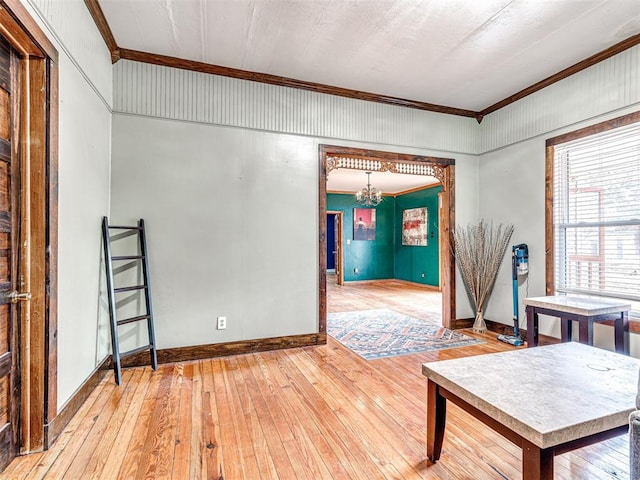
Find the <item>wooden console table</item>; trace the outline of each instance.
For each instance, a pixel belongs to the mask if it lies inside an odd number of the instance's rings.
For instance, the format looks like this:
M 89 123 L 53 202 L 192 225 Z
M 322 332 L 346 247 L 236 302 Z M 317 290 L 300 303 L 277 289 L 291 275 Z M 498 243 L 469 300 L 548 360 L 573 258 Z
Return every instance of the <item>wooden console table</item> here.
M 538 345 L 538 315 L 542 314 L 560 318 L 561 324 L 561 338 L 562 342 L 572 341 L 572 321 L 577 321 L 579 325 L 579 342 L 593 346 L 593 323 L 611 320 L 614 324 L 615 352 L 629 354 L 628 325 L 628 312 L 632 306 L 628 303 L 597 299 L 566 296 L 546 296 L 540 297 L 525 298 L 523 301 L 526 306 L 527 324 L 527 347 L 534 347 Z
M 636 409 L 635 404 L 640 360 L 575 342 L 569 342 L 528 349 L 522 349 L 422 364 L 422 374 L 427 377 L 427 456 L 433 463 L 440 459 L 445 431 L 447 402 L 452 402 L 515 444 L 522 448 L 522 479 L 527 480 L 551 480 L 554 476 L 554 456 L 626 433 L 628 429 L 629 414 Z M 456 458 L 450 456 L 447 461 L 456 463 Z

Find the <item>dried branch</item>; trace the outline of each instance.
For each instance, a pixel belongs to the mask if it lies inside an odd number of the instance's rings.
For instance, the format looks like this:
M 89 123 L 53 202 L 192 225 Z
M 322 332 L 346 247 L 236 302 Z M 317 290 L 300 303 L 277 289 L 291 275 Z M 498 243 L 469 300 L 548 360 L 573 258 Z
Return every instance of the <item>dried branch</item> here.
M 486 331 L 483 318 L 484 308 L 495 283 L 496 277 L 514 229 L 513 225 L 509 225 L 494 227 L 493 222 L 487 224 L 483 219 L 476 225 L 470 225 L 465 228 L 457 226 L 454 237 L 456 261 L 466 288 L 473 302 L 476 313 L 476 323 L 481 323 L 481 325 L 474 324 L 474 330 L 481 331 Z

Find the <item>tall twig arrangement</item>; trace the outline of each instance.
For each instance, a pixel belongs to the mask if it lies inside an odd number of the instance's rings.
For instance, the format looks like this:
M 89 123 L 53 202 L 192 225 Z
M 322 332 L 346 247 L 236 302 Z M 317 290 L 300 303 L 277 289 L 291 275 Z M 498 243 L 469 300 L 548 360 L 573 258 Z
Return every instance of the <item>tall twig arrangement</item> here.
M 509 241 L 512 235 L 514 227 L 510 225 L 494 227 L 493 222 L 489 224 L 481 219 L 477 225 L 469 225 L 465 228 L 458 227 L 455 232 L 455 257 L 467 291 L 473 302 L 476 314 L 473 330 L 482 334 L 487 330 L 483 315 L 484 308 L 492 290 Z

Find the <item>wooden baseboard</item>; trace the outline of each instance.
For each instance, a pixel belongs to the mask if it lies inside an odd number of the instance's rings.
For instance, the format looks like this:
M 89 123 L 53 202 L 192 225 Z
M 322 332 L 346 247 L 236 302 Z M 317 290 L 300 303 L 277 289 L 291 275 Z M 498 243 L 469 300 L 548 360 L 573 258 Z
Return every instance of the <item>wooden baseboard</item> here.
M 107 356 L 84 382 L 74 393 L 57 414 L 49 423 L 44 426 L 44 446 L 45 450 L 52 446 L 55 441 L 63 431 L 73 417 L 89 396 L 106 374 L 105 367 L 111 356 Z
M 488 330 L 497 334 L 508 335 L 513 335 L 513 325 L 509 325 L 484 319 Z M 526 330 L 520 328 L 520 333 L 522 338 L 526 340 Z
M 464 319 L 456 319 L 452 320 L 450 328 L 452 330 L 468 328 L 471 328 L 474 322 L 474 318 L 466 318 Z
M 509 325 L 484 319 L 489 331 L 499 334 L 508 335 L 513 335 L 513 325 Z M 539 335 L 539 345 L 543 345 L 560 343 L 560 339 L 558 338 L 545 335 Z M 527 341 L 527 330 L 520 328 L 520 335 L 523 340 Z
M 488 331 L 500 335 L 513 335 L 513 326 L 485 319 Z M 464 319 L 457 319 L 452 322 L 451 330 L 457 329 L 472 328 L 475 318 L 466 318 Z M 560 339 L 554 337 L 543 335 L 539 335 L 539 344 L 542 345 L 560 343 Z M 527 338 L 527 329 L 520 329 L 520 335 L 525 342 Z
M 513 335 L 513 326 L 500 323 L 484 319 L 488 329 L 488 330 L 500 334 Z M 558 338 L 545 335 L 539 335 L 539 345 L 560 343 L 560 339 Z M 629 334 L 635 334 L 640 333 L 640 321 L 629 321 Z M 527 330 L 521 328 L 520 331 L 521 336 L 525 341 L 527 337 Z M 597 323 L 600 325 L 604 325 L 613 326 L 613 321 L 605 321 Z M 467 328 L 465 327 L 456 327 L 459 328 Z M 470 328 L 473 325 L 469 325 Z
M 511 335 L 514 329 L 508 325 L 493 321 L 484 319 L 487 326 L 487 330 L 499 334 L 506 334 Z M 459 329 L 472 328 L 475 318 L 465 318 L 461 319 L 455 319 L 452 323 L 451 330 Z M 521 330 L 521 334 L 524 331 L 523 338 L 526 338 L 526 330 Z
M 433 291 L 440 292 L 441 288 L 437 286 L 415 282 L 413 282 L 401 279 L 391 279 L 387 280 L 381 280 L 387 282 L 391 282 L 398 283 L 413 287 L 417 287 L 422 288 Z
M 389 282 L 395 280 L 393 279 L 370 279 L 368 280 L 344 280 L 344 284 L 353 285 L 362 285 L 376 283 Z
M 275 350 L 327 344 L 326 332 L 309 334 L 251 340 L 214 344 L 200 345 L 157 350 L 157 360 L 161 364 L 196 360 L 210 358 Z M 129 367 L 150 365 L 150 359 L 147 351 L 122 359 L 122 367 Z M 110 356 L 104 368 L 112 368 L 112 362 Z
M 436 286 L 394 278 L 388 278 L 384 279 L 380 279 L 358 280 L 345 280 L 344 283 L 350 285 L 360 285 L 378 283 L 378 284 L 389 283 L 398 283 L 413 287 L 419 287 L 434 291 L 441 291 L 441 288 Z

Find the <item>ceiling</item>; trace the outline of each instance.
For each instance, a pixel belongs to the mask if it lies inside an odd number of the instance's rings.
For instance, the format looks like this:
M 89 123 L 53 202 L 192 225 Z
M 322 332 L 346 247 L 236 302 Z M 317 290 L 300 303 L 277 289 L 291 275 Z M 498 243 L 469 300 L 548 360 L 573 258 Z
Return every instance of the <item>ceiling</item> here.
M 370 93 L 479 112 L 599 52 L 640 33 L 640 0 L 98 0 L 118 47 Z
M 403 174 L 388 172 L 373 172 L 370 177 L 371 186 L 379 189 L 384 194 L 395 194 L 423 186 L 439 184 L 439 180 L 434 177 L 427 176 Z M 329 171 L 327 179 L 327 191 L 332 192 L 345 192 L 354 193 L 367 185 L 367 174 L 363 171 L 344 169 L 338 169 Z
M 479 111 L 539 81 L 640 32 L 640 0 L 98 0 L 119 47 L 390 96 L 458 108 Z

